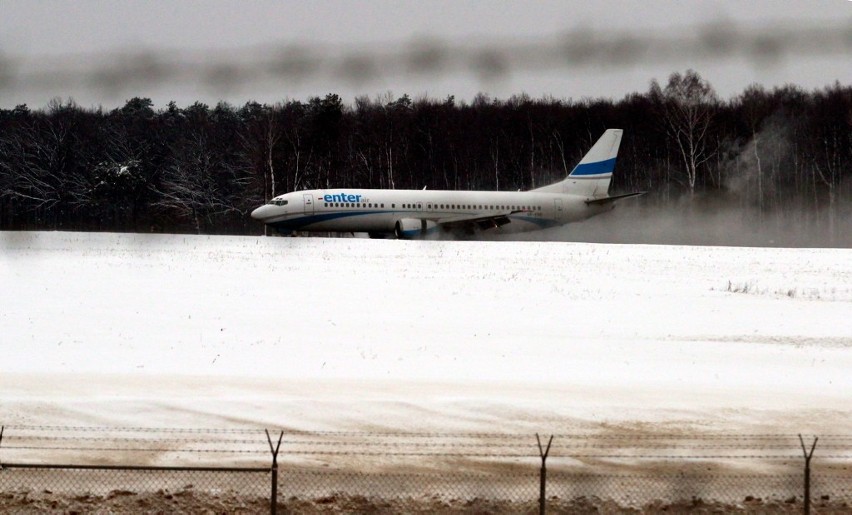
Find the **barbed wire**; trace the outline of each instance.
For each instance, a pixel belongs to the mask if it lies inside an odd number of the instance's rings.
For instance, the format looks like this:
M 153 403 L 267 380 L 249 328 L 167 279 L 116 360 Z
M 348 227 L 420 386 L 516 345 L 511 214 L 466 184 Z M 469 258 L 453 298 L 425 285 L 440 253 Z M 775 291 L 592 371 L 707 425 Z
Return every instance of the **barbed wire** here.
M 169 452 L 176 453 L 211 453 L 234 454 L 260 454 L 269 455 L 269 450 L 257 449 L 259 450 L 247 449 L 203 449 L 169 448 L 144 447 L 140 448 L 124 447 L 93 447 L 71 446 L 26 446 L 4 445 L 2 449 L 15 450 L 42 450 L 65 451 L 78 451 L 119 452 L 154 452 L 165 453 Z
M 454 432 L 350 431 L 318 430 L 296 430 L 289 428 L 259 428 L 255 429 L 223 428 L 156 427 L 140 426 L 76 426 L 54 425 L 19 425 L 12 424 L 3 426 L 8 430 L 21 431 L 83 432 L 125 433 L 129 432 L 146 433 L 230 434 L 254 434 L 265 436 L 265 429 L 275 433 L 282 432 L 287 436 L 355 437 L 378 438 L 470 438 L 511 439 L 534 438 L 535 433 L 509 432 L 505 433 L 489 432 Z M 546 433 L 560 439 L 571 439 L 650 440 L 667 439 L 690 440 L 718 440 L 793 439 L 798 442 L 799 433 L 664 433 L 650 434 L 577 432 L 579 433 Z M 801 433 L 803 437 L 810 438 L 818 435 L 821 439 L 852 439 L 852 434 L 839 433 L 823 434 Z
M 435 457 L 458 458 L 522 458 L 539 459 L 538 454 L 532 453 L 445 452 L 391 452 L 356 450 L 350 451 L 314 450 L 286 450 L 284 455 L 301 456 L 395 457 Z M 553 454 L 548 459 L 627 459 L 690 460 L 727 459 L 770 460 L 801 460 L 801 454 L 649 454 Z M 3 448 L 10 450 L 33 450 L 105 452 L 143 452 L 203 454 L 269 454 L 269 450 L 235 449 L 185 449 L 145 447 L 141 448 L 123 447 L 44 446 L 20 446 L 10 445 Z M 852 455 L 832 455 L 820 454 L 820 459 L 835 459 L 852 460 Z
M 284 87 L 329 78 L 337 84 L 360 86 L 386 78 L 408 76 L 425 77 L 470 75 L 482 82 L 501 80 L 519 72 L 565 70 L 594 67 L 604 69 L 659 62 L 707 60 L 723 61 L 745 60 L 759 67 L 772 66 L 794 56 L 848 56 L 852 50 L 852 23 L 839 23 L 810 27 L 778 24 L 761 28 L 739 26 L 733 23 L 713 23 L 659 32 L 574 30 L 533 41 L 495 42 L 476 45 L 436 39 L 425 39 L 359 47 L 308 44 L 264 45 L 237 50 L 215 51 L 148 50 L 48 57 L 24 57 L 5 53 L 0 47 L 0 93 L 46 91 L 59 86 L 65 90 L 84 88 L 105 97 L 116 97 L 125 92 L 167 83 L 173 85 L 195 84 L 215 93 L 228 93 L 262 81 L 274 81 Z
M 296 440 L 282 439 L 282 445 L 395 447 L 423 447 L 440 448 L 463 447 L 525 447 L 536 448 L 535 442 L 531 440 L 529 435 L 524 435 L 524 441 L 510 442 L 488 442 L 474 443 L 462 442 L 398 441 L 372 441 L 368 438 L 349 441 L 331 440 Z M 12 434 L 6 437 L 8 441 L 18 440 L 37 441 L 82 441 L 100 442 L 105 441 L 175 443 L 209 443 L 219 445 L 267 445 L 266 440 L 224 439 L 177 438 L 122 437 L 103 436 L 99 437 L 69 436 L 19 435 Z M 555 449 L 584 448 L 679 448 L 702 449 L 775 449 L 793 447 L 798 448 L 798 442 L 792 441 L 788 444 L 760 445 L 749 443 L 742 445 L 737 444 L 697 445 L 681 443 L 626 443 L 631 440 L 626 438 L 622 444 L 594 444 L 590 443 L 568 444 L 556 443 L 551 447 Z M 820 445 L 820 448 L 852 448 L 852 443 L 835 445 L 829 444 Z
M 21 425 L 4 426 L 5 434 L 0 453 L 35 451 L 62 451 L 84 453 L 155 453 L 225 455 L 268 455 L 266 433 L 258 429 Z M 370 458 L 378 457 L 395 458 L 427 457 L 432 458 L 539 459 L 539 450 L 531 433 L 394 432 L 324 431 L 296 431 L 289 429 L 271 431 L 281 435 L 282 456 L 340 456 Z M 704 434 L 641 434 L 619 433 L 598 434 L 588 433 L 555 434 L 550 457 L 554 459 L 681 460 L 795 460 L 801 458 L 799 435 L 775 433 L 741 434 L 728 433 Z M 819 455 L 819 460 L 852 460 L 852 434 L 820 435 L 820 450 L 833 453 Z
M 52 425 L 13 425 L 5 425 L 6 429 L 24 431 L 39 431 L 110 432 L 169 433 L 221 434 L 264 434 L 264 428 L 253 429 L 237 428 L 194 428 L 126 426 L 74 426 Z
M 267 445 L 266 440 L 243 440 L 184 438 L 151 438 L 139 437 L 135 438 L 127 437 L 92 437 L 70 436 L 44 436 L 22 435 L 12 435 L 7 437 L 8 441 L 19 440 L 44 441 L 91 441 L 95 442 L 106 441 L 141 442 L 176 443 L 214 443 L 218 445 L 229 444 L 239 445 L 246 444 L 258 444 Z
M 521 448 L 528 447 L 531 455 L 537 455 L 537 447 L 533 444 L 522 443 L 498 445 L 492 444 L 419 443 L 403 442 L 394 443 L 382 442 L 362 442 L 282 441 L 285 452 L 290 445 L 322 447 L 392 448 L 410 448 L 435 449 L 437 454 L 439 449 L 502 448 Z M 590 449 L 654 449 L 702 451 L 707 450 L 775 450 L 797 448 L 797 445 L 756 446 L 750 445 L 723 446 L 703 445 L 695 446 L 674 444 L 670 445 L 608 445 L 583 444 L 570 446 L 562 445 L 552 445 L 552 451 L 566 451 Z M 146 443 L 171 443 L 221 445 L 249 445 L 265 446 L 267 442 L 253 441 L 190 440 L 168 439 L 117 439 L 103 438 L 95 439 L 64 437 L 57 438 L 49 437 L 9 437 L 8 441 L 28 441 L 114 442 L 148 444 Z M 58 447 L 32 445 L 28 446 L 4 445 L 6 449 L 42 448 L 47 449 L 57 449 Z M 831 445 L 820 445 L 820 449 L 852 450 L 852 445 Z M 98 449 L 98 447 L 66 447 L 75 450 Z M 175 448 L 169 450 L 184 452 L 195 452 L 191 449 Z M 144 447 L 137 450 L 146 450 L 157 451 L 162 449 Z M 315 451 L 320 453 L 325 451 Z

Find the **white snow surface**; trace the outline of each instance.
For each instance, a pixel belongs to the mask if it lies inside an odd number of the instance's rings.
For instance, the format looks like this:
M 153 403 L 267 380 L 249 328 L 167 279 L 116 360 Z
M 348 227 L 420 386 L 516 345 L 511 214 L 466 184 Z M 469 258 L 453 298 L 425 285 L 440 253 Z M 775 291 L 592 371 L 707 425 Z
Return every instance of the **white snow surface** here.
M 41 233 L 0 233 L 0 422 L 16 423 L 251 426 L 265 424 L 312 429 L 361 428 L 455 430 L 562 430 L 573 424 L 655 424 L 730 430 L 843 431 L 852 427 L 852 250 L 616 245 L 555 242 L 471 242 L 105 234 Z

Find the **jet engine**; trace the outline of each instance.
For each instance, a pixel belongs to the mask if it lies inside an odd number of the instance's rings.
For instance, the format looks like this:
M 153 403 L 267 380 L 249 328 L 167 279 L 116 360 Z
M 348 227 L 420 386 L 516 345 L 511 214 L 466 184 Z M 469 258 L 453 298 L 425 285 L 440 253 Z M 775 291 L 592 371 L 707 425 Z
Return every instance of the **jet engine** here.
M 394 230 L 394 235 L 399 239 L 418 237 L 425 235 L 429 230 L 434 228 L 437 224 L 433 221 L 407 218 L 406 218 L 395 221 Z

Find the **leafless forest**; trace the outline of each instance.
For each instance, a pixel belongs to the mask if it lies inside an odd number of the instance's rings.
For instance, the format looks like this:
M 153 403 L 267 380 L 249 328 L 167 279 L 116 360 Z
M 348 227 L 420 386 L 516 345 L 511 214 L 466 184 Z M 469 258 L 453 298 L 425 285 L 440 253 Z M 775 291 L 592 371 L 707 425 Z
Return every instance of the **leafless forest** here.
M 43 111 L 21 106 L 0 111 L 0 230 L 34 229 L 257 234 L 263 230 L 246 213 L 274 195 L 298 189 L 334 187 L 518 190 L 541 186 L 565 176 L 604 129 L 614 127 L 626 129 L 612 190 L 650 192 L 639 201 L 646 207 L 688 206 L 699 213 L 726 210 L 759 213 L 759 219 L 837 235 L 848 218 L 852 190 L 852 86 L 838 84 L 811 92 L 792 85 L 768 90 L 756 84 L 732 99 L 720 99 L 709 82 L 690 69 L 620 100 L 533 98 L 521 94 L 502 101 L 481 94 L 470 102 L 402 96 L 362 97 L 347 106 L 337 94 L 267 105 L 249 102 L 241 106 L 196 104 L 155 109 L 150 99 L 135 97 L 113 110 L 82 108 L 70 100 L 53 100 Z

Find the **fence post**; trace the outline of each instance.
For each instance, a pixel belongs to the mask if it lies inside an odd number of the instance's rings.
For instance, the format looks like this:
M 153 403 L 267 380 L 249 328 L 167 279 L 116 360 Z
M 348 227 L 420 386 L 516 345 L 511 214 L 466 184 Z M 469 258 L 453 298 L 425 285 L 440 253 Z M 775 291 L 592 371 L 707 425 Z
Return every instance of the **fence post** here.
M 541 459 L 540 480 L 539 512 L 540 515 L 544 515 L 546 511 L 546 462 L 551 446 L 553 438 L 552 434 L 545 449 L 543 447 L 538 433 L 536 433 L 536 438 Z
M 280 432 L 279 438 L 276 446 L 274 447 L 268 430 L 265 430 L 272 456 L 272 464 L 271 473 L 272 479 L 271 488 L 270 511 L 271 515 L 276 515 L 277 511 L 277 492 L 278 474 L 277 457 L 283 437 L 283 431 Z
M 810 515 L 810 462 L 814 452 L 819 437 L 815 437 L 809 453 L 806 449 L 802 435 L 800 433 L 799 435 L 800 442 L 805 460 L 804 481 L 804 515 Z

